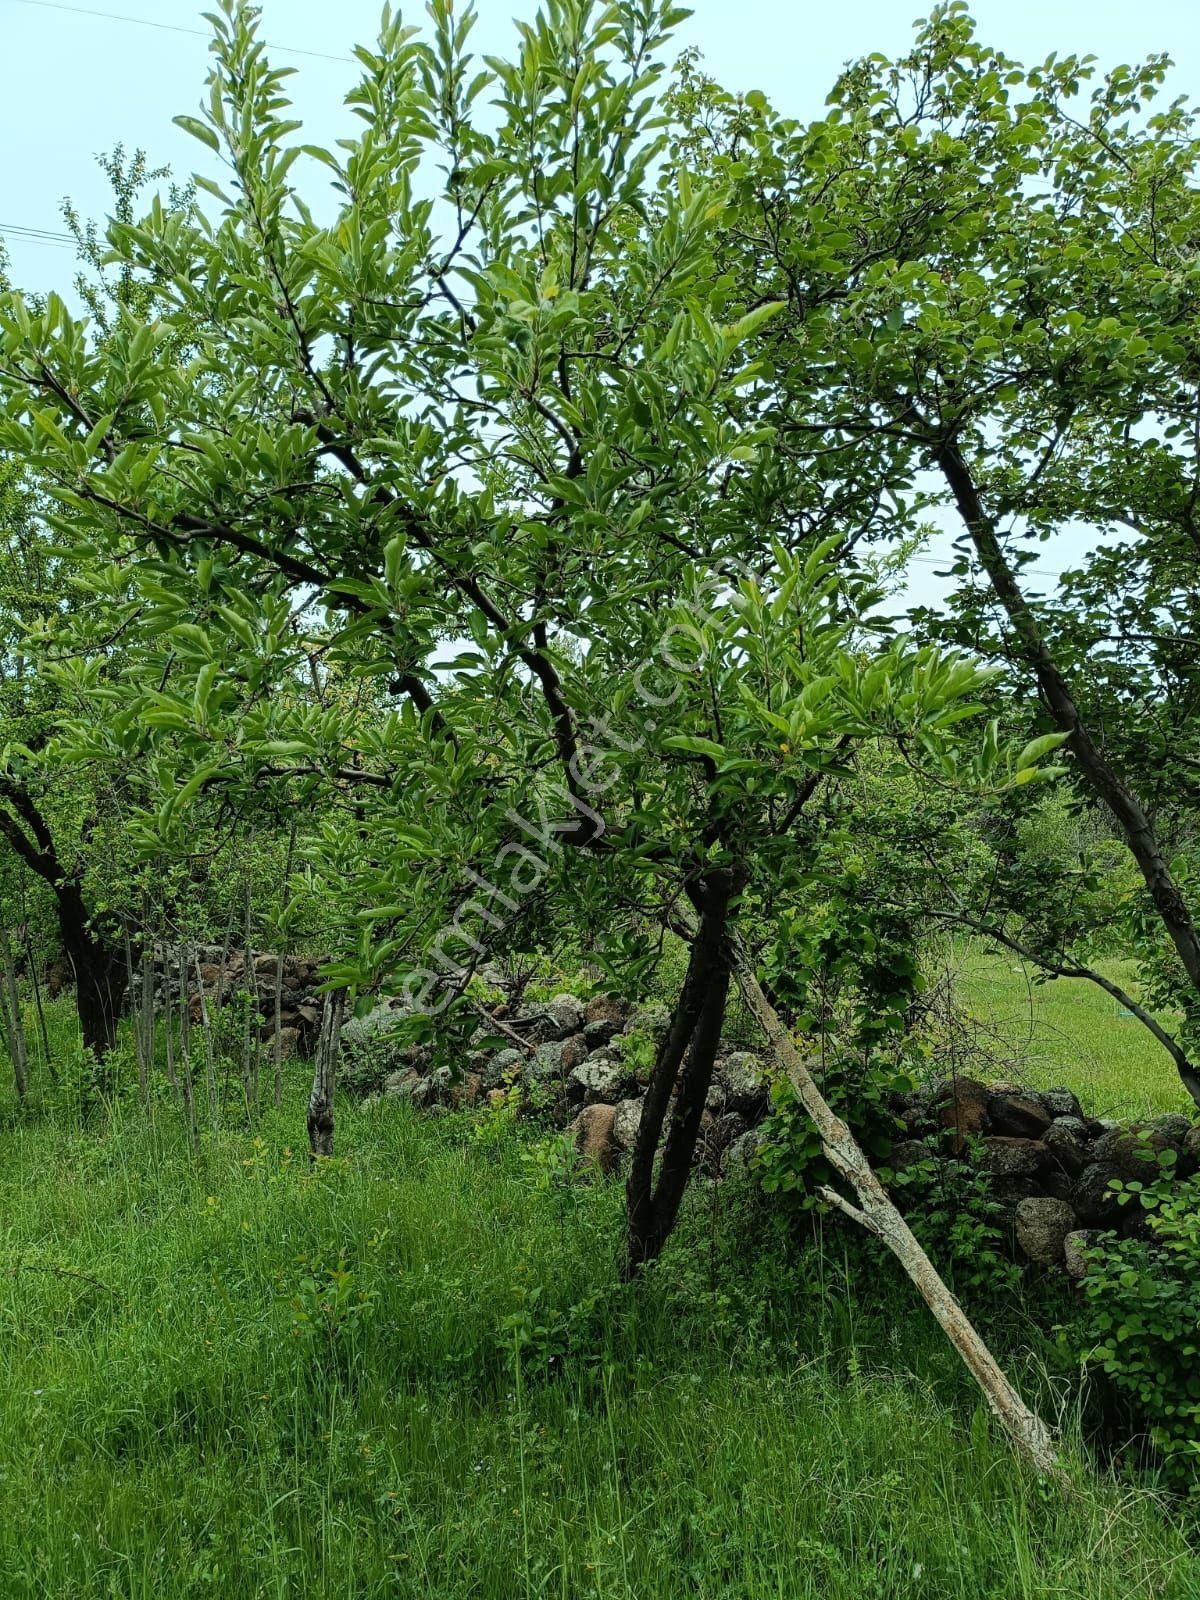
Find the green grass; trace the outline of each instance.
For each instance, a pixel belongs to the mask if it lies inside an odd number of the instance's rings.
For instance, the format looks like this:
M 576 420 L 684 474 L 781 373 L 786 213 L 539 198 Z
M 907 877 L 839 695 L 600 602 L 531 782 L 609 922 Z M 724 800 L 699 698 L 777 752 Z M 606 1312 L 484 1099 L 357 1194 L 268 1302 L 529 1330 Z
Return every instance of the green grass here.
M 661 1268 L 631 1291 L 615 1284 L 620 1184 L 572 1179 L 553 1152 L 497 1122 L 420 1121 L 392 1103 L 341 1113 L 338 1160 L 314 1174 L 296 1153 L 303 1118 L 298 1094 L 257 1133 L 226 1131 L 189 1157 L 168 1107 L 149 1125 L 135 1108 L 84 1131 L 0 1104 L 0 1593 L 5 1599 L 272 1597 L 617 1600 L 893 1600 L 1119 1600 L 1200 1595 L 1200 1564 L 1162 1501 L 1079 1470 L 1080 1494 L 1066 1499 L 1029 1475 L 994 1432 L 964 1374 L 904 1285 L 885 1272 L 847 1275 L 837 1245 L 784 1248 L 733 1186 L 695 1193 L 684 1231 Z M 1009 1359 L 1027 1388 L 1037 1382 L 1014 1326 Z
M 1097 1116 L 1136 1117 L 1172 1111 L 1194 1112 L 1194 1105 L 1180 1084 L 1173 1061 L 1136 1018 L 1120 1016 L 1112 998 L 1092 982 L 1081 979 L 1057 979 L 1037 985 L 1032 968 L 1008 951 L 987 949 L 976 943 L 957 943 L 948 954 L 959 997 L 969 1013 L 984 1026 L 986 1041 L 1013 1064 L 1014 1075 L 1032 1087 L 1066 1086 L 1078 1094 L 1086 1110 Z M 1134 962 L 1111 959 L 1097 962 L 1098 970 L 1140 1000 Z

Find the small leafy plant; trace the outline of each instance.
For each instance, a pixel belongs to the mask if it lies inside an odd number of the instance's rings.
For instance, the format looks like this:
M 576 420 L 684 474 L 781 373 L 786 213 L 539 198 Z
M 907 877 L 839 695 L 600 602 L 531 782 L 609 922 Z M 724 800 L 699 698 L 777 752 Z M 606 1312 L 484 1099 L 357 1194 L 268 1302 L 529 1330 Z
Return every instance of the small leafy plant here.
M 1081 1285 L 1085 1308 L 1080 1329 L 1061 1333 L 1079 1358 L 1101 1372 L 1145 1428 L 1170 1480 L 1197 1496 L 1200 1490 L 1200 1177 L 1177 1181 L 1168 1162 L 1161 1177 L 1148 1182 L 1114 1180 L 1112 1187 L 1123 1205 L 1138 1205 L 1145 1213 L 1148 1238 L 1103 1236 L 1086 1252 L 1087 1266 Z

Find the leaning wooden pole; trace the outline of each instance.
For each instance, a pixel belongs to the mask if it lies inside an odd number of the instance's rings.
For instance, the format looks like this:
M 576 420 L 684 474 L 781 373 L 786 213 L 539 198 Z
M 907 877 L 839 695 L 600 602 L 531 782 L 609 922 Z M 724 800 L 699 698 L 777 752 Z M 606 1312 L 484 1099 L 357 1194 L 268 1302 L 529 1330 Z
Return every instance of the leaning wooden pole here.
M 984 1393 L 990 1407 L 1020 1452 L 1042 1473 L 1057 1478 L 1063 1475 L 1053 1434 L 1012 1385 L 883 1188 L 848 1126 L 831 1110 L 783 1022 L 762 991 L 744 945 L 734 938 L 731 942 L 733 967 L 741 993 L 767 1038 L 774 1061 L 785 1072 L 817 1130 L 826 1159 L 857 1195 L 857 1206 L 827 1186 L 819 1191 L 820 1197 L 882 1240 L 898 1259 Z
M 326 995 L 323 1008 L 307 1115 L 310 1157 L 313 1162 L 333 1155 L 335 1074 L 340 1044 L 340 1037 L 346 990 L 336 990 Z

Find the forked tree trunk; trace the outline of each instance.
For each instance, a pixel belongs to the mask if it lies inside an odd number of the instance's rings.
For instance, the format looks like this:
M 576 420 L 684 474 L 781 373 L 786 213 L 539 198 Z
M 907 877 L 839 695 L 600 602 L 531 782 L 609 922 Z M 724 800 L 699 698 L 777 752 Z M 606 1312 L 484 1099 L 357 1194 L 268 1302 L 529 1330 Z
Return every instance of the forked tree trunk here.
M 623 1269 L 627 1279 L 660 1255 L 673 1229 L 690 1173 L 724 1017 L 730 981 L 729 953 L 725 935 L 730 923 L 730 904 L 741 886 L 732 872 L 714 872 L 699 885 L 693 896 L 700 918 L 687 970 L 668 1031 L 659 1048 L 644 1101 L 627 1184 L 627 1225 Z M 669 1111 L 670 1120 L 656 1178 L 655 1167 Z
M 335 1077 L 345 999 L 345 990 L 337 990 L 325 996 L 307 1115 L 307 1127 L 312 1161 L 332 1156 L 334 1136 L 334 1099 Z
M 744 947 L 735 937 L 731 942 L 731 957 L 741 992 L 767 1038 L 773 1058 L 786 1073 L 818 1133 L 826 1159 L 853 1190 L 859 1203 L 855 1206 L 831 1188 L 822 1188 L 820 1197 L 882 1240 L 902 1265 L 984 1393 L 988 1403 L 1017 1447 L 1041 1473 L 1059 1477 L 1062 1471 L 1051 1431 L 1015 1390 L 879 1182 L 848 1126 L 830 1109 L 787 1029 L 764 995 Z

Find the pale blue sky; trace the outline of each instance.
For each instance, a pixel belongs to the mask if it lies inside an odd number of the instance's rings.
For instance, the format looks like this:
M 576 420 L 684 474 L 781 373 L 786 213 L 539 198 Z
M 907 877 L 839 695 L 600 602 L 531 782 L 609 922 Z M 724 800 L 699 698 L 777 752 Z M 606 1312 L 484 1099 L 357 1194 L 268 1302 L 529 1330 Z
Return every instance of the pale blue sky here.
M 107 190 L 92 157 L 119 142 L 145 148 L 154 161 L 186 172 L 205 152 L 170 124 L 173 114 L 195 110 L 206 69 L 205 39 L 171 29 L 205 29 L 197 0 L 79 0 L 79 9 L 42 0 L 0 0 L 0 56 L 5 68 L 0 120 L 4 156 L 0 186 L 0 226 L 60 230 L 62 196 L 70 195 L 85 215 L 103 211 Z M 679 31 L 678 43 L 699 45 L 713 74 L 733 89 L 761 88 L 789 115 L 816 115 L 837 69 L 847 58 L 875 49 L 892 52 L 903 48 L 920 5 L 913 0 L 858 0 L 810 5 L 791 0 L 695 0 L 693 18 Z M 976 0 L 973 10 L 987 39 L 1019 58 L 1043 58 L 1050 50 L 1092 52 L 1110 64 L 1166 48 L 1176 60 L 1179 91 L 1200 94 L 1200 4 L 1195 0 Z M 263 0 L 264 33 L 271 41 L 337 57 L 373 36 L 380 8 L 377 0 Z M 281 54 L 278 59 L 301 69 L 292 86 L 310 138 L 325 143 L 340 132 L 341 99 L 355 72 L 351 62 Z M 69 275 L 71 256 L 63 250 L 8 234 L 14 281 L 28 288 L 45 288 Z M 537 0 L 478 0 L 477 50 L 503 53 L 512 37 L 511 16 L 532 11 Z M 157 28 L 81 13 L 100 10 L 154 22 Z M 423 4 L 403 7 L 415 21 L 424 17 Z
M 109 194 L 93 156 L 119 142 L 145 148 L 153 163 L 186 175 L 207 153 L 171 124 L 175 113 L 195 111 L 206 72 L 204 0 L 79 0 L 78 6 L 44 0 L 0 0 L 0 57 L 5 69 L 0 115 L 4 157 L 0 175 L 0 228 L 5 229 L 14 283 L 27 289 L 69 288 L 73 272 L 72 248 L 7 232 L 14 227 L 62 231 L 61 202 L 69 194 L 84 216 L 102 216 Z M 817 115 L 836 73 L 845 60 L 870 51 L 900 52 L 909 38 L 919 0 L 858 0 L 810 5 L 793 0 L 694 0 L 692 19 L 678 31 L 677 46 L 697 45 L 713 75 L 732 89 L 761 88 L 786 113 L 801 118 Z M 1093 53 L 1106 65 L 1166 49 L 1177 62 L 1173 92 L 1200 96 L 1200 0 L 976 0 L 972 8 L 984 38 L 1021 60 L 1042 60 L 1050 51 Z M 279 52 L 277 60 L 300 69 L 290 84 L 308 139 L 328 145 L 347 127 L 342 97 L 356 75 L 349 49 L 375 36 L 380 0 L 262 0 L 265 38 L 318 56 Z M 479 53 L 505 53 L 513 36 L 511 17 L 536 10 L 536 0 L 475 0 L 479 19 L 473 46 Z M 911 597 L 931 600 L 941 588 L 928 555 L 912 569 Z M 1079 554 L 1078 535 L 1064 534 L 1045 553 L 1046 574 Z M 423 0 L 402 7 L 413 21 L 424 19 Z M 86 13 L 103 11 L 157 26 Z

